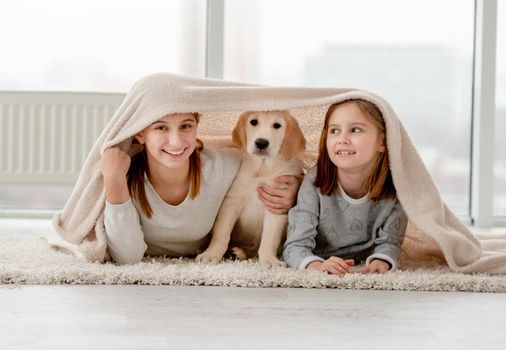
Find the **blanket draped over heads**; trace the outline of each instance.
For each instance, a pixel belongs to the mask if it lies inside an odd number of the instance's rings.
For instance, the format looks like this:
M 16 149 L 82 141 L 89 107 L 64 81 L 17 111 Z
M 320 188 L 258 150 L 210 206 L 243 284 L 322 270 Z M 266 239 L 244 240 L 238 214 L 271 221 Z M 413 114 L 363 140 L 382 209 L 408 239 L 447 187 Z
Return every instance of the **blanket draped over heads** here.
M 381 111 L 385 120 L 389 155 L 393 180 L 400 201 L 410 221 L 403 247 L 404 254 L 411 256 L 443 258 L 454 271 L 470 273 L 479 272 L 494 274 L 506 274 L 506 239 L 502 237 L 478 237 L 469 230 L 444 203 L 432 179 L 401 122 L 388 102 L 376 95 L 365 91 L 339 88 L 277 87 L 246 84 L 213 79 L 193 78 L 170 74 L 155 74 L 143 78 L 134 85 L 91 149 L 71 196 L 63 210 L 54 216 L 53 223 L 56 234 L 50 241 L 51 245 L 71 252 L 76 256 L 91 262 L 107 260 L 107 241 L 104 225 L 105 190 L 100 168 L 101 155 L 105 149 L 116 145 L 133 155 L 132 139 L 134 135 L 164 116 L 174 113 L 199 112 L 202 116 L 199 127 L 199 136 L 207 147 L 215 140 L 225 140 L 230 137 L 232 129 L 238 116 L 245 111 L 287 110 L 296 117 L 308 141 L 307 155 L 314 155 L 317 150 L 326 110 L 331 104 L 350 99 L 362 99 L 374 103 Z

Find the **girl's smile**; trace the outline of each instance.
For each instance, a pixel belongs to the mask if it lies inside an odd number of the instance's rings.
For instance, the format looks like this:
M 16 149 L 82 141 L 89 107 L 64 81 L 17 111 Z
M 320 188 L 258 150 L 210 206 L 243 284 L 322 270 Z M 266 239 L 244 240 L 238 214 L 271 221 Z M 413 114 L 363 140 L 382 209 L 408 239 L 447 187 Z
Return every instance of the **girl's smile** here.
M 197 122 L 191 113 L 180 113 L 166 116 L 155 122 L 140 133 L 136 135 L 137 140 L 146 146 L 150 168 L 169 168 L 174 169 L 182 167 L 186 169 L 190 157 L 196 146 L 197 126 Z
M 328 124 L 327 149 L 330 159 L 334 165 L 338 166 L 340 175 L 347 173 L 369 175 L 379 154 L 385 150 L 383 143 L 383 137 L 378 131 L 374 124 L 365 117 L 358 106 L 354 103 L 343 103 L 332 112 Z
M 337 150 L 336 153 L 338 156 L 346 157 L 349 156 L 357 154 L 355 153 L 357 152 L 350 150 Z
M 162 153 L 163 152 L 170 156 L 170 157 L 177 158 L 183 155 L 183 153 L 189 148 L 185 148 L 181 150 L 174 150 L 162 149 Z

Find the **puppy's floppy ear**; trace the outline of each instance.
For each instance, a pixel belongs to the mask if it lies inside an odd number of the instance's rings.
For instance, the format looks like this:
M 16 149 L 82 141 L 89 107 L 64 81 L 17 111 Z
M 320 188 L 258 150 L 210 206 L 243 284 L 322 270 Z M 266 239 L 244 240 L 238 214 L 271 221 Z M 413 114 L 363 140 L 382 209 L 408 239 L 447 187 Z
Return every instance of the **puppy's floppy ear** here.
M 242 114 L 241 114 L 232 133 L 232 137 L 233 143 L 237 148 L 243 149 L 246 143 L 246 135 L 245 124 L 247 120 L 247 118 L 254 112 L 246 112 Z
M 306 146 L 306 140 L 302 132 L 298 123 L 294 117 L 285 110 L 283 114 L 287 124 L 287 128 L 285 134 L 282 146 L 281 147 L 281 153 L 287 161 L 298 154 L 304 151 Z

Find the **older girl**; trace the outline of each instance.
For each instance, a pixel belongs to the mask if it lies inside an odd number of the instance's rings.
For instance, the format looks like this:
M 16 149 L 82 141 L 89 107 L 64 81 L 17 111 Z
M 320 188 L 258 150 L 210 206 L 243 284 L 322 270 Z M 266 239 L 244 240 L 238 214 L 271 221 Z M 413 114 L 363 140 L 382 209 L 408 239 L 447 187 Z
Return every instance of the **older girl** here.
M 374 104 L 363 100 L 348 100 L 332 105 L 327 111 L 320 139 L 319 156 L 316 167 L 308 172 L 299 191 L 297 205 L 290 210 L 288 236 L 284 249 L 284 258 L 290 267 L 302 269 L 312 269 L 342 276 L 351 271 L 351 266 L 360 263 L 365 264 L 359 271 L 365 273 L 383 273 L 397 268 L 400 262 L 401 248 L 407 223 L 407 218 L 400 203 L 397 199 L 389 167 L 388 153 L 386 142 L 385 124 L 380 111 Z
M 145 254 L 179 257 L 193 254 L 207 245 L 208 234 L 212 227 L 222 201 L 239 168 L 240 154 L 231 149 L 214 150 L 205 148 L 197 137 L 198 113 L 182 113 L 165 116 L 135 135 L 135 139 L 144 149 L 131 159 L 127 154 L 118 147 L 112 147 L 104 152 L 101 166 L 106 194 L 106 202 L 104 223 L 108 240 L 108 252 L 117 263 L 135 263 L 140 261 Z M 299 183 L 294 176 L 281 176 L 277 181 L 289 185 L 287 190 L 283 190 L 267 186 L 259 189 L 259 196 L 270 210 L 277 213 L 286 213 L 294 203 Z

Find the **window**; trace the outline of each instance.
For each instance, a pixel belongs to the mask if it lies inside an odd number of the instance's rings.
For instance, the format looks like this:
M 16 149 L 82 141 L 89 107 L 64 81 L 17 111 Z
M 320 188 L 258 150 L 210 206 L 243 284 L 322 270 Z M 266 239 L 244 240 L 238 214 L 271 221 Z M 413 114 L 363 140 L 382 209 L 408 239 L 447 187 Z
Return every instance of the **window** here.
M 0 50 L 2 61 L 0 68 L 0 90 L 77 91 L 126 92 L 136 80 L 145 75 L 157 72 L 170 72 L 204 77 L 205 63 L 205 30 L 206 2 L 198 0 L 148 0 L 144 1 L 128 0 L 77 0 L 73 1 L 59 0 L 18 0 L 2 2 L 0 8 L 3 15 L 0 24 L 0 32 L 4 33 Z
M 0 7 L 3 16 L 0 22 L 0 32 L 4 33 L 0 47 L 0 91 L 32 91 L 127 92 L 136 80 L 145 75 L 157 72 L 170 72 L 203 77 L 205 73 L 205 46 L 206 2 L 199 0 L 148 0 L 144 1 L 126 0 L 77 0 L 73 1 L 59 0 L 18 0 L 1 2 Z M 20 185 L 1 183 L 0 188 L 0 209 L 47 209 L 62 208 L 71 192 L 74 185 Z M 8 118 L 3 108 L 0 104 L 0 118 Z M 0 122 L 0 134 L 4 134 L 2 126 Z
M 305 1 L 238 0 L 226 2 L 224 72 L 224 79 L 258 82 L 268 84 L 349 87 L 361 88 L 380 94 L 391 103 L 406 127 L 448 205 L 460 216 L 469 216 L 470 146 L 474 1 L 446 0 L 415 1 L 389 0 L 382 1 L 366 0 L 352 1 L 314 0 L 309 7 Z
M 506 128 L 506 1 L 498 1 L 498 16 L 497 21 L 498 24 L 497 37 L 496 84 L 496 110 L 495 133 L 495 178 L 494 189 L 495 195 L 494 202 L 494 215 L 506 217 L 506 138 L 505 134 Z

